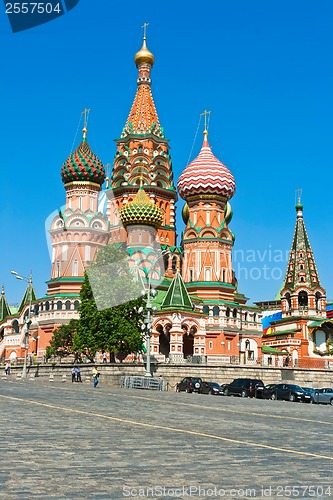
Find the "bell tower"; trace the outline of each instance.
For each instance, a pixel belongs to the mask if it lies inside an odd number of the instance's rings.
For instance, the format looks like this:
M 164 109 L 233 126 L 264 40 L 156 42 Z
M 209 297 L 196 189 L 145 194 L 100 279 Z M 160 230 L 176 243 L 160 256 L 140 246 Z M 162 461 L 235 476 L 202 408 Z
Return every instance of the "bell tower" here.
M 303 216 L 303 207 L 299 195 L 296 207 L 296 223 L 292 245 L 289 257 L 287 270 L 281 294 L 282 316 L 285 318 L 296 315 L 326 318 L 326 292 L 321 286 L 319 277 L 310 243 L 305 226 Z

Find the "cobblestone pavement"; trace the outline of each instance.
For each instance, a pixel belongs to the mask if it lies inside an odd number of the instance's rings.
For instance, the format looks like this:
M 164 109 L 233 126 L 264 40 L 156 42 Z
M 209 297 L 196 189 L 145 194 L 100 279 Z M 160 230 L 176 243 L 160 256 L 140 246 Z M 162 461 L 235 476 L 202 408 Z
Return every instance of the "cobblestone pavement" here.
M 333 498 L 333 452 L 332 447 L 333 407 L 284 402 L 166 392 L 134 390 L 106 387 L 102 383 L 95 390 L 91 385 L 71 383 L 55 384 L 37 381 L 9 381 L 0 381 L 1 443 L 0 499 L 103 499 L 148 498 Z

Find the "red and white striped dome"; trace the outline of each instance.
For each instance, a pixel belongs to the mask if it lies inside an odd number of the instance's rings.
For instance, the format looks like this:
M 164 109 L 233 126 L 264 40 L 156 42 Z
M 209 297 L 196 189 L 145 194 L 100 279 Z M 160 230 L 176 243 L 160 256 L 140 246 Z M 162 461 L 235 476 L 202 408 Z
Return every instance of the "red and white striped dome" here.
M 236 184 L 233 176 L 227 167 L 213 155 L 207 139 L 207 133 L 205 130 L 203 144 L 199 154 L 184 170 L 180 177 L 177 185 L 180 196 L 186 200 L 188 197 L 199 194 L 219 195 L 224 197 L 228 200 L 234 195 L 236 188 Z

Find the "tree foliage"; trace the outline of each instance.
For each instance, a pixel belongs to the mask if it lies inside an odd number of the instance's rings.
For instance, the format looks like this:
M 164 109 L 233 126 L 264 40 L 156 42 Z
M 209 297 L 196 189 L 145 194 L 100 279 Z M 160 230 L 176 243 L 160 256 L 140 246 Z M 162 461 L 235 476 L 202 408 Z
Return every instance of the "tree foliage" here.
M 114 245 L 107 245 L 98 252 L 95 262 L 90 265 L 85 275 L 85 279 L 80 292 L 81 303 L 79 308 L 80 316 L 74 338 L 74 349 L 86 355 L 92 360 L 97 351 L 104 351 L 116 354 L 121 361 L 130 353 L 140 350 L 142 346 L 142 332 L 141 328 L 142 316 L 138 311 L 143 302 L 141 294 L 141 286 L 134 279 L 128 267 L 128 261 L 124 253 Z
M 75 356 L 75 351 L 73 348 L 73 341 L 77 326 L 78 320 L 73 319 L 67 324 L 61 325 L 58 329 L 54 330 L 52 338 L 49 345 L 46 349 L 46 359 L 49 359 L 53 356 L 63 358 L 69 355 L 74 354 Z

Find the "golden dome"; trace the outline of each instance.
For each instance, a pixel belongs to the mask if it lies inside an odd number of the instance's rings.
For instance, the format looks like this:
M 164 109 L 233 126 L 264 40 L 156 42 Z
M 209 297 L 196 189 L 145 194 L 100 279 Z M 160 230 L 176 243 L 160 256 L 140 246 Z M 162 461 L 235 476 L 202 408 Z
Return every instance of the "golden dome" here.
M 143 63 L 148 63 L 151 65 L 155 64 L 154 63 L 154 56 L 147 48 L 146 43 L 146 39 L 144 36 L 143 41 L 143 45 L 141 49 L 135 54 L 134 59 L 136 66 L 138 66 Z

